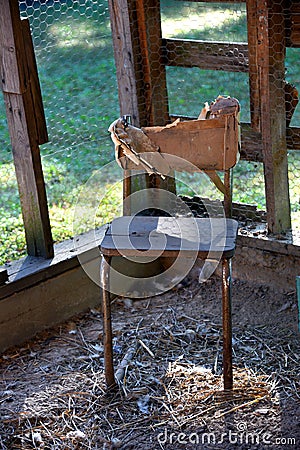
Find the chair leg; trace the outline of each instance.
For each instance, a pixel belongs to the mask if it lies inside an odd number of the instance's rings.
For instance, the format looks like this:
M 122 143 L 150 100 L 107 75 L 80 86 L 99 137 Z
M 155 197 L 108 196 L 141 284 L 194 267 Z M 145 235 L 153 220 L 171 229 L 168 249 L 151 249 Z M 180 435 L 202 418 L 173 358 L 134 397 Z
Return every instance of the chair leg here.
M 223 369 L 224 385 L 224 389 L 232 389 L 233 385 L 232 357 L 232 329 L 231 306 L 231 261 L 225 257 L 222 261 L 222 298 L 223 320 Z
M 105 377 L 108 390 L 112 388 L 116 385 L 114 374 L 113 357 L 112 335 L 111 312 L 111 301 L 109 289 L 109 274 L 111 257 L 103 256 L 101 264 L 100 274 L 102 290 L 102 302 L 103 324 L 103 332 L 104 354 L 104 361 Z

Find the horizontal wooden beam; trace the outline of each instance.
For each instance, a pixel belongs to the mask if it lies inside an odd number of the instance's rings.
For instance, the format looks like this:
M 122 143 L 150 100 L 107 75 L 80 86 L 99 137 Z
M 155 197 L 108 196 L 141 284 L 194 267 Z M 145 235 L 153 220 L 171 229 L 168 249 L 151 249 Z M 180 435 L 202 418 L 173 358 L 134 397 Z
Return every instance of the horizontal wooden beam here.
M 250 124 L 244 122 L 241 126 L 241 134 L 242 140 L 241 159 L 250 161 L 263 162 L 262 145 L 262 138 L 261 133 L 253 130 Z M 300 151 L 300 128 L 293 127 L 287 129 L 286 140 L 287 138 L 287 146 L 288 150 L 293 150 Z
M 261 133 L 256 131 L 252 129 L 250 123 L 241 123 L 241 159 L 244 160 L 256 162 L 263 162 L 262 145 L 262 138 Z M 287 149 L 299 151 L 300 149 L 300 128 L 296 127 L 292 127 L 287 129 Z M 179 115 L 170 115 L 172 120 L 179 118 L 183 120 L 192 120 L 197 118 L 195 117 L 185 116 Z
M 25 257 L 19 260 L 8 263 L 4 266 L 0 267 L 1 278 L 6 278 L 4 282 L 0 284 L 0 304 L 3 299 L 53 278 L 75 268 L 79 267 L 82 261 L 86 264 L 91 261 L 98 260 L 94 272 L 98 275 L 100 264 L 100 253 L 97 246 L 102 240 L 108 226 L 105 225 L 96 230 L 88 232 L 81 238 L 79 244 L 77 241 L 75 248 L 73 239 L 63 241 L 55 245 L 54 257 L 50 260 L 42 259 L 38 257 L 30 256 Z
M 195 40 L 173 39 L 163 39 L 162 43 L 165 59 L 165 64 L 169 66 L 188 67 L 196 67 L 208 70 L 220 70 L 234 72 L 248 72 L 248 45 L 244 43 L 209 42 L 205 41 Z
M 286 20 L 286 29 L 287 37 L 286 35 L 287 46 L 294 47 L 300 47 L 300 5 L 298 1 L 292 1 Z
M 53 244 L 44 179 L 39 148 L 39 144 L 44 143 L 48 140 L 46 124 L 43 108 L 35 58 L 28 20 L 21 20 L 19 10 L 18 0 L 0 0 L 0 50 L 1 58 L 0 62 L 2 87 L 12 148 L 21 204 L 28 254 L 32 256 L 41 256 L 50 259 L 53 255 Z
M 292 0 L 290 1 L 286 1 L 287 6 L 284 12 L 285 18 L 285 25 L 286 47 L 300 47 L 300 7 L 299 0 Z M 216 3 L 215 0 L 191 0 L 191 2 L 198 3 Z M 221 4 L 224 3 L 229 3 L 233 4 L 238 2 L 235 0 L 220 0 L 217 2 Z M 246 0 L 243 0 L 238 3 L 247 3 Z

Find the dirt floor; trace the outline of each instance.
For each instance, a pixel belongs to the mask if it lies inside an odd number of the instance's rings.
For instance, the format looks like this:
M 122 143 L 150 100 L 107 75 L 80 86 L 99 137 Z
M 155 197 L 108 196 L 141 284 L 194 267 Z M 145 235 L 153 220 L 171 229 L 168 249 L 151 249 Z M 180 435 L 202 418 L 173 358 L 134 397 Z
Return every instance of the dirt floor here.
M 222 343 L 220 317 L 221 283 L 214 277 L 203 285 L 192 279 L 162 296 L 142 300 L 116 299 L 113 306 L 114 350 L 117 364 L 130 354 L 132 358 L 127 366 L 124 381 L 117 392 L 106 394 L 103 371 L 102 322 L 100 310 L 92 310 L 56 328 L 43 333 L 21 347 L 12 349 L 4 354 L 0 360 L 0 449 L 114 449 L 273 449 L 300 448 L 300 359 L 296 293 L 279 291 L 268 287 L 237 280 L 233 282 L 233 311 L 234 389 L 231 393 L 222 391 Z

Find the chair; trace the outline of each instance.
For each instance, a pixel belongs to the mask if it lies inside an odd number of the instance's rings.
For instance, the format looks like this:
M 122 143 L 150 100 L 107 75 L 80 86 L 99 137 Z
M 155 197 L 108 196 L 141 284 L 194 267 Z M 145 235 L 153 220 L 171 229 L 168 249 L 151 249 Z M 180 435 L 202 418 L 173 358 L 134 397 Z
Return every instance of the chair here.
M 231 290 L 231 259 L 234 254 L 238 225 L 236 221 L 230 218 L 231 212 L 231 169 L 237 162 L 239 138 L 238 108 L 234 107 L 227 108 L 205 120 L 183 121 L 164 127 L 150 127 L 142 129 L 143 133 L 159 148 L 161 153 L 151 151 L 142 154 L 142 165 L 149 171 L 160 173 L 156 169 L 159 158 L 163 157 L 169 168 L 174 169 L 172 154 L 179 163 L 179 170 L 204 171 L 222 192 L 224 196 L 225 217 L 210 218 L 177 217 L 172 215 L 153 217 L 134 215 L 116 218 L 109 226 L 100 247 L 102 255 L 101 271 L 100 275 L 102 291 L 104 358 L 106 385 L 110 389 L 116 385 L 113 360 L 111 309 L 111 258 L 117 256 L 124 258 L 139 257 L 172 259 L 178 262 L 175 272 L 182 269 L 187 270 L 184 262 L 191 261 L 191 267 L 196 259 L 221 261 L 222 271 L 223 360 L 223 371 L 224 389 L 232 389 L 233 383 L 232 358 Z M 141 168 L 126 155 L 122 163 L 123 169 Z M 136 154 L 130 138 L 124 140 L 122 136 L 121 141 Z M 123 119 L 123 131 L 129 133 L 130 125 Z M 215 171 L 224 171 L 224 181 L 223 183 Z

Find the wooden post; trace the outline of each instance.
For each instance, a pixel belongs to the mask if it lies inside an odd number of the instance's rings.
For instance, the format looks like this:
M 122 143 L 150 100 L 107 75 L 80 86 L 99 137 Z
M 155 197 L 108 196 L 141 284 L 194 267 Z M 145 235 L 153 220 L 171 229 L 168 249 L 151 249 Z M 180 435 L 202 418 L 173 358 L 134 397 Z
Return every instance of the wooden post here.
M 121 115 L 128 114 L 132 116 L 132 124 L 139 127 L 157 125 L 164 125 L 169 122 L 165 64 L 163 62 L 161 29 L 160 22 L 160 0 L 109 0 L 110 15 L 118 84 L 120 108 Z M 128 174 L 123 188 L 125 196 L 138 190 L 157 185 L 157 180 L 147 175 L 137 176 L 129 183 Z M 123 213 L 128 214 L 134 212 L 134 205 L 129 206 L 128 200 Z M 168 189 L 174 191 L 174 184 L 168 180 Z
M 115 60 L 118 86 L 118 91 L 120 111 L 120 115 L 131 115 L 133 126 L 140 126 L 140 121 L 139 114 L 135 72 L 134 57 L 129 11 L 130 3 L 126 0 L 109 0 L 109 9 Z
M 138 33 L 138 38 L 134 41 L 139 46 L 134 49 L 141 57 L 141 64 L 138 70 L 142 81 L 139 85 L 138 93 L 139 103 L 141 107 L 140 116 L 142 126 L 166 125 L 170 120 L 168 109 L 168 98 L 166 78 L 166 71 L 163 53 L 161 23 L 160 4 L 160 0 L 136 0 L 136 13 L 137 23 L 135 33 Z M 146 176 L 146 183 L 147 187 L 164 189 L 174 193 L 176 192 L 175 178 L 170 175 L 163 180 L 156 175 Z
M 258 53 L 258 23 L 257 0 L 249 0 L 246 2 L 247 10 L 247 19 L 248 41 L 249 76 L 250 103 L 251 123 L 251 127 L 256 131 L 261 131 L 261 124 L 260 120 L 261 116 L 261 104 L 258 67 L 257 55 Z
M 284 81 L 285 75 L 285 34 L 283 5 L 269 0 L 249 0 L 247 4 L 250 24 L 248 31 L 250 35 L 250 45 L 254 45 L 254 48 L 249 48 L 249 55 L 253 52 L 254 57 L 250 62 L 250 79 L 251 95 L 253 95 L 252 114 L 255 129 L 260 128 L 262 135 L 263 152 L 267 213 L 268 227 L 270 232 L 277 233 L 287 230 L 291 227 L 287 155 L 286 134 L 285 97 Z
M 157 125 L 164 125 L 169 121 L 165 66 L 163 62 L 160 9 L 160 0 L 109 0 L 109 6 L 118 84 L 120 108 L 121 114 L 130 114 L 132 118 L 132 124 L 139 127 Z
M 39 148 L 39 144 L 47 141 L 47 133 L 39 86 L 35 59 L 28 21 L 21 21 L 19 11 L 18 0 L 0 0 L 0 39 L 1 61 L 1 80 L 6 110 L 21 204 L 25 231 L 28 255 L 49 258 L 53 256 L 53 244 L 49 219 L 47 201 Z

